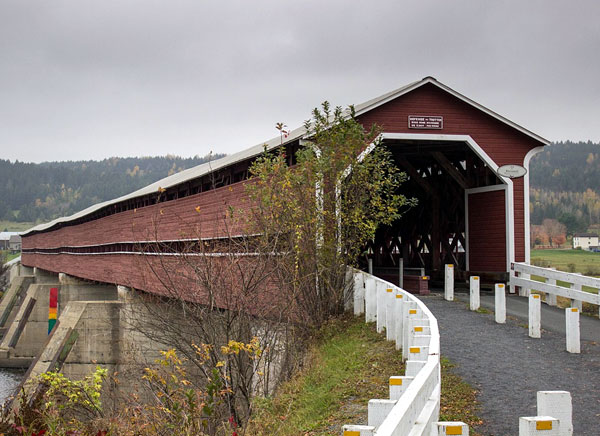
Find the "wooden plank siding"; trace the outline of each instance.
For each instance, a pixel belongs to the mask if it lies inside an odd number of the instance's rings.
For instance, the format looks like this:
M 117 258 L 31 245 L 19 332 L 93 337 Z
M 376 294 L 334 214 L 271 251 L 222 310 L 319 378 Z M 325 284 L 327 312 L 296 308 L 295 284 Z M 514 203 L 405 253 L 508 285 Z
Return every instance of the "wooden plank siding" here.
M 470 194 L 468 194 L 468 238 L 469 270 L 480 272 L 494 272 L 506 270 L 506 227 L 505 194 L 504 190 Z
M 99 219 L 76 225 L 66 226 L 57 230 L 33 234 L 23 238 L 23 249 L 68 247 L 73 246 L 90 246 L 110 243 L 167 240 L 174 240 L 188 238 L 212 238 L 240 234 L 243 230 L 241 226 L 242 220 L 226 218 L 230 208 L 237 211 L 246 211 L 251 204 L 245 193 L 245 186 L 249 181 L 243 181 L 226 186 L 175 200 L 163 202 L 133 210 L 124 211 Z
M 462 135 L 470 135 L 493 160 L 499 166 L 507 164 L 517 164 L 522 165 L 526 154 L 532 149 L 540 145 L 536 140 L 503 123 L 461 100 L 449 94 L 432 84 L 427 84 L 413 91 L 361 115 L 360 120 L 366 128 L 375 123 L 382 127 L 384 132 Z M 523 179 L 513 179 L 514 191 L 514 223 L 515 261 L 524 261 L 525 257 Z M 443 116 L 443 129 L 408 129 L 408 115 L 420 115 Z
M 247 211 L 250 206 L 245 190 L 248 181 L 239 181 L 229 185 L 174 200 L 129 210 L 86 222 L 23 236 L 23 264 L 57 272 L 62 272 L 86 279 L 129 286 L 162 295 L 166 293 L 157 280 L 152 280 L 150 265 L 140 263 L 141 256 L 133 254 L 87 255 L 59 254 L 35 254 L 27 250 L 90 246 L 116 243 L 197 238 L 214 238 L 243 233 L 245 229 L 242 223 L 226 218 L 229 209 Z M 523 164 L 524 157 L 531 149 L 541 144 L 536 140 L 483 112 L 432 84 L 427 84 L 361 115 L 359 119 L 367 128 L 374 123 L 380 125 L 384 132 L 461 135 L 470 135 L 499 166 L 506 164 Z M 469 208 L 470 249 L 471 270 L 488 271 L 506 271 L 505 219 L 503 191 L 484 194 L 470 194 L 470 201 L 481 203 Z M 514 227 L 515 261 L 524 261 L 525 256 L 523 179 L 514 179 Z M 443 116 L 443 129 L 408 129 L 408 115 Z M 489 220 L 489 208 L 493 208 L 498 220 Z M 186 284 L 190 290 L 190 296 L 194 297 L 193 283 Z M 485 209 L 485 217 L 478 214 Z
M 55 254 L 51 255 L 24 253 L 22 262 L 27 265 L 35 265 L 40 268 L 57 273 L 61 272 L 85 279 L 130 287 L 161 296 L 182 298 L 186 300 L 206 304 L 210 302 L 216 306 L 223 309 L 248 311 L 253 314 L 265 317 L 278 317 L 282 310 L 293 312 L 294 304 L 291 295 L 279 291 L 281 288 L 273 265 L 263 259 L 259 260 L 253 257 L 238 257 L 228 256 L 204 258 L 194 265 L 189 259 L 173 256 L 159 256 L 123 254 L 85 255 Z M 201 268 L 202 272 L 198 273 L 194 268 Z M 209 278 L 211 283 L 202 283 Z

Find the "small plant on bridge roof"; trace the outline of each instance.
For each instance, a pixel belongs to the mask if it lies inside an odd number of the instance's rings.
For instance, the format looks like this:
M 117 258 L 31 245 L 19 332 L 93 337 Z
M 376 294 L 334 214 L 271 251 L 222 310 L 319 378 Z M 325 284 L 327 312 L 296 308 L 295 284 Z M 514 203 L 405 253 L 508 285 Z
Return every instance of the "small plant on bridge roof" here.
M 379 139 L 380 128 L 373 126 L 367 131 L 357 120 L 352 106 L 345 110 L 340 107 L 333 108 L 325 101 L 321 107 L 313 109 L 312 118 L 305 123 L 307 143 L 292 156 L 287 156 L 284 143 L 277 151 L 266 151 L 252 165 L 250 172 L 255 182 L 247 185 L 248 192 L 256 205 L 250 224 L 256 234 L 278 241 L 279 269 L 287 271 L 289 292 L 310 323 L 317 326 L 330 316 L 343 310 L 346 265 L 354 264 L 368 240 L 372 239 L 378 226 L 391 224 L 401 216 L 403 210 L 414 204 L 415 200 L 406 198 L 398 190 L 406 177 L 394 164 L 391 154 Z

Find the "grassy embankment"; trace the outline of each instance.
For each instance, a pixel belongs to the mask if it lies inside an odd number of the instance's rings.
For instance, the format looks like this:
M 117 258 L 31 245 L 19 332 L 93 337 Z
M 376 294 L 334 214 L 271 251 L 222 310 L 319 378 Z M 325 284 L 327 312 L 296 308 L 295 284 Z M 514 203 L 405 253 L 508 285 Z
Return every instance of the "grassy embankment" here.
M 546 267 L 555 268 L 562 271 L 575 272 L 590 276 L 600 277 L 600 253 L 597 253 L 580 250 L 543 249 L 545 250 L 531 250 L 531 264 Z M 594 316 L 598 316 L 598 306 L 585 303 L 583 305 L 583 313 Z M 558 297 L 557 302 L 560 307 L 566 307 L 570 306 L 570 301 L 562 297 Z M 598 289 L 583 286 L 582 290 L 593 293 L 598 293 Z M 532 276 L 532 280 L 545 281 L 542 277 L 536 276 Z M 558 286 L 569 286 L 567 282 L 557 281 Z
M 282 385 L 274 397 L 257 401 L 254 406 L 254 417 L 245 433 L 260 436 L 273 435 L 284 436 L 301 434 L 306 436 L 329 435 L 339 435 L 343 424 L 365 424 L 368 400 L 374 398 L 388 398 L 388 380 L 390 376 L 404 374 L 401 353 L 395 350 L 394 343 L 386 341 L 384 335 L 376 333 L 374 325 L 365 323 L 360 317 L 345 317 L 326 326 L 311 345 L 305 368 L 286 383 Z M 476 415 L 475 390 L 450 372 L 451 364 L 443 358 L 442 375 L 442 420 L 461 420 L 473 425 L 480 422 Z
M 0 252 L 0 259 L 2 259 L 6 262 L 8 262 L 20 256 L 22 254 L 19 252 L 15 253 L 11 253 L 8 251 L 4 251 Z
M 535 250 L 531 250 L 531 262 L 535 265 L 552 267 L 563 271 L 576 272 L 586 275 L 593 276 L 600 276 L 600 253 L 596 253 L 582 250 L 563 250 L 559 249 Z

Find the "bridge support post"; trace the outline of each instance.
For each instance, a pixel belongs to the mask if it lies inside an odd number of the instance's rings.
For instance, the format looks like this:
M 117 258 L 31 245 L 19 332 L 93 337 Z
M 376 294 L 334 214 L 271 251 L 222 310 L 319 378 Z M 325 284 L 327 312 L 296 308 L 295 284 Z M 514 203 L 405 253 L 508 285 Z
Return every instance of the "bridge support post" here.
M 470 282 L 470 311 L 477 311 L 480 307 L 480 281 L 479 276 L 471 276 L 469 280 Z
M 541 300 L 540 295 L 536 294 L 532 294 L 529 296 L 528 315 L 529 337 L 536 338 L 541 338 Z
M 537 391 L 537 413 L 541 416 L 551 416 L 556 417 L 559 421 L 560 427 L 558 435 L 562 436 L 573 436 L 572 411 L 572 403 L 571 394 L 567 391 Z
M 579 308 L 565 308 L 566 332 L 566 348 L 568 352 L 573 353 L 580 353 L 580 331 Z
M 502 324 L 506 322 L 506 305 L 505 284 L 495 284 L 495 319 L 496 323 L 500 323 Z
M 444 292 L 445 290 L 444 296 L 447 301 L 454 301 L 454 269 L 453 264 L 445 264 L 445 285 Z
M 399 286 L 402 290 L 403 288 L 404 270 L 404 259 L 401 257 L 399 260 Z

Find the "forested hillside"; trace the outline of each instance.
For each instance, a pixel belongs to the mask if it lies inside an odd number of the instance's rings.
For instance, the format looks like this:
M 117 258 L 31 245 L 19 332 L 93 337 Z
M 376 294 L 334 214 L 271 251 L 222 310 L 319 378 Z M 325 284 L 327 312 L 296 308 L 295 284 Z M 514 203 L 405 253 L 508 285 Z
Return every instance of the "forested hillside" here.
M 544 151 L 535 156 L 530 164 L 531 208 L 531 224 L 541 224 L 545 218 L 555 219 L 565 225 L 568 233 L 584 232 L 591 228 L 596 229 L 600 228 L 600 143 L 580 142 L 576 143 L 568 141 L 556 143 L 546 147 Z
M 99 161 L 78 161 L 33 163 L 13 162 L 0 159 L 0 219 L 8 221 L 33 222 L 47 221 L 58 217 L 72 214 L 93 204 L 126 194 L 167 176 L 183 170 L 223 156 L 222 154 L 202 157 L 182 158 L 173 156 L 130 158 L 112 158 Z
M 49 162 L 38 164 L 0 160 L 0 220 L 28 222 L 40 222 L 71 214 L 98 202 L 118 197 L 174 173 L 223 156 L 216 155 L 211 157 L 182 158 L 173 156 L 132 158 L 112 158 L 101 161 Z M 589 142 L 585 143 L 561 142 L 546 147 L 544 151 L 533 158 L 530 167 L 531 205 L 531 223 L 535 225 L 548 218 L 557 220 L 565 225 L 568 233 L 581 232 L 591 229 L 600 229 L 600 144 Z

